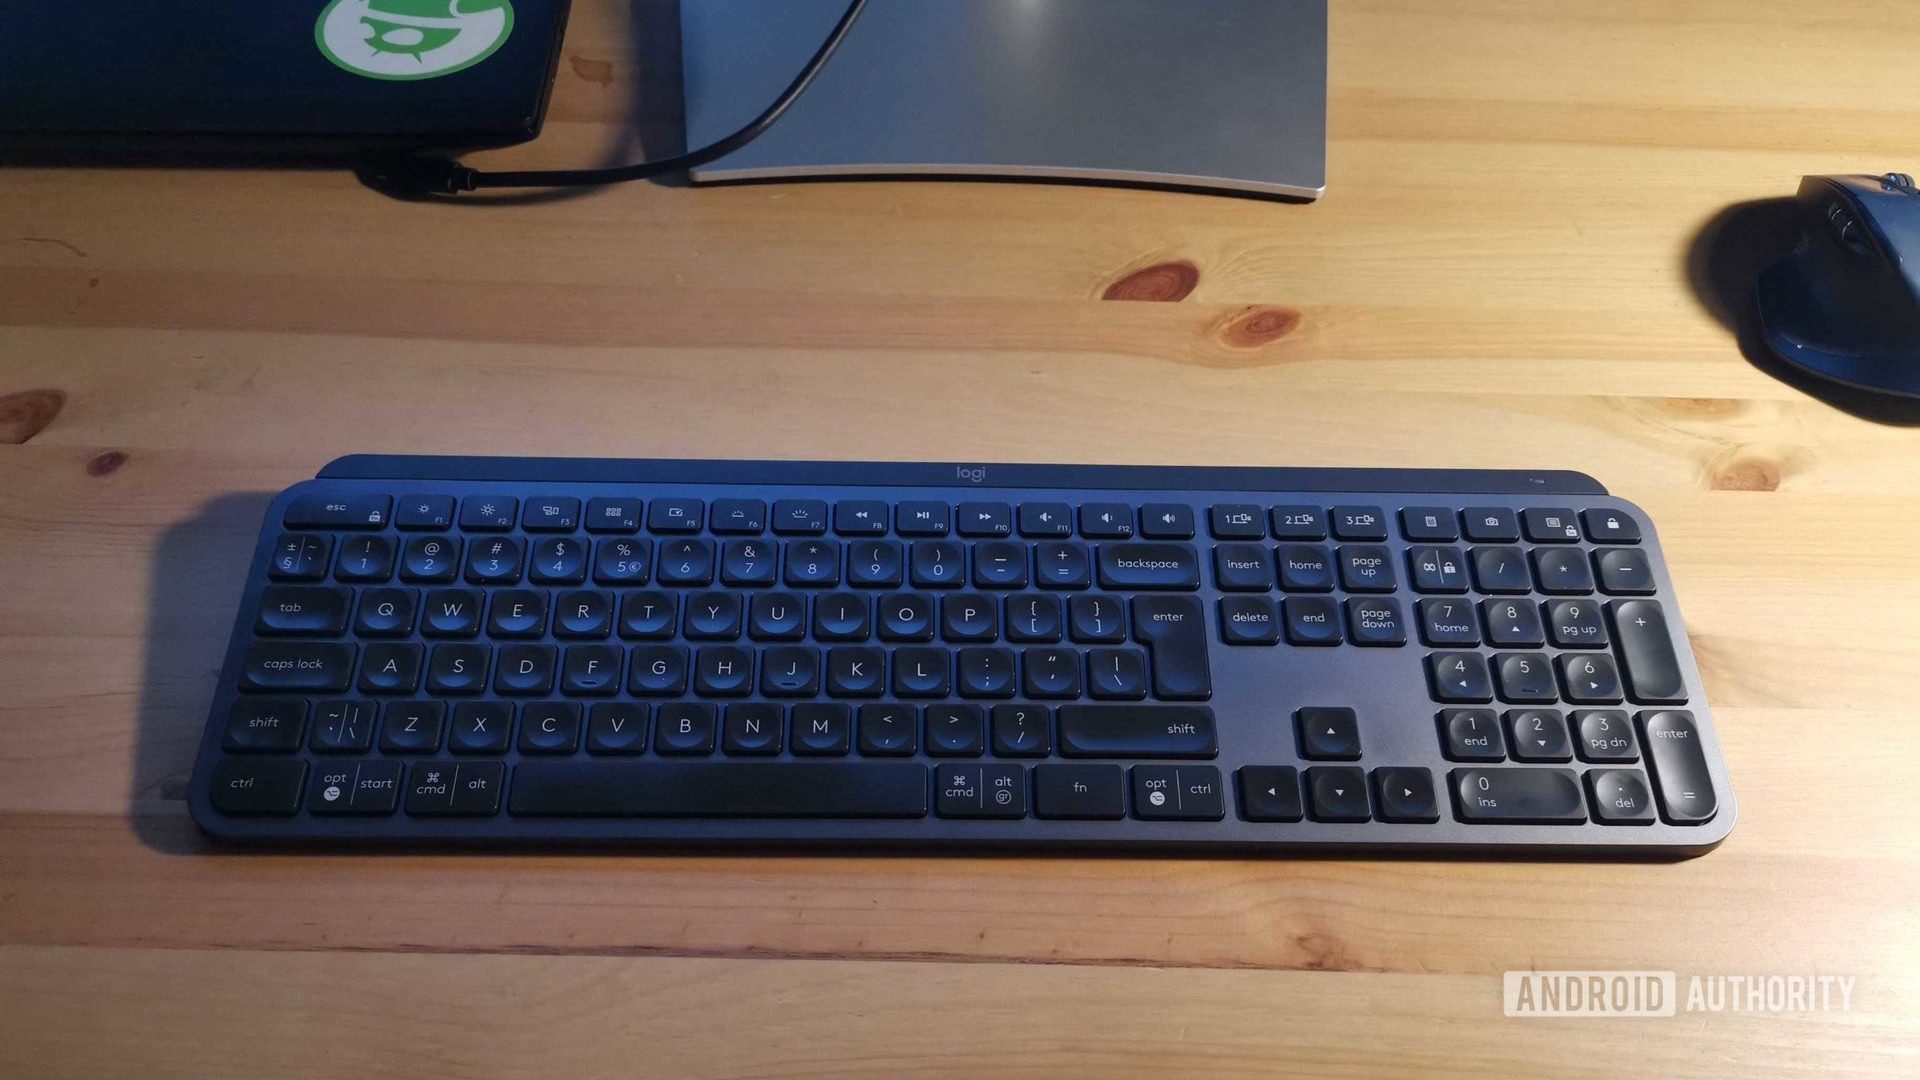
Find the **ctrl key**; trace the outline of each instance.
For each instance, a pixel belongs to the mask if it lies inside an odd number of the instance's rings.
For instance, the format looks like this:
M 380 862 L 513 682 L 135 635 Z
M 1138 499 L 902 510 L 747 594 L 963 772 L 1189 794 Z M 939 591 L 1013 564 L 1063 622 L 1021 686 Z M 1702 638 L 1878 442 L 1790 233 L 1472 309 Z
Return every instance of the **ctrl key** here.
M 415 816 L 493 816 L 499 811 L 504 781 L 504 762 L 465 762 L 429 761 L 414 764 L 407 785 L 406 812 Z
M 215 810 L 232 816 L 287 816 L 297 812 L 307 767 L 305 760 L 262 758 L 226 758 L 217 762 L 212 769 L 209 793 L 210 801 Z

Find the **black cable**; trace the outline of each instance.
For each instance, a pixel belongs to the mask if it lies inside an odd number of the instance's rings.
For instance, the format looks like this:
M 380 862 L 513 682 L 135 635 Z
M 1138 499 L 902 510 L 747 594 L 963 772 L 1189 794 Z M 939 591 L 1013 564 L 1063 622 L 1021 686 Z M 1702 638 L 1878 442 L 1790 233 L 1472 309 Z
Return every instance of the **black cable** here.
M 852 0 L 828 36 L 790 85 L 768 108 L 741 129 L 705 147 L 656 161 L 590 169 L 483 172 L 446 158 L 409 158 L 381 163 L 367 173 L 368 181 L 381 189 L 402 195 L 455 194 L 476 189 L 589 186 L 624 182 L 690 169 L 721 158 L 752 142 L 779 120 L 823 69 L 869 1 Z

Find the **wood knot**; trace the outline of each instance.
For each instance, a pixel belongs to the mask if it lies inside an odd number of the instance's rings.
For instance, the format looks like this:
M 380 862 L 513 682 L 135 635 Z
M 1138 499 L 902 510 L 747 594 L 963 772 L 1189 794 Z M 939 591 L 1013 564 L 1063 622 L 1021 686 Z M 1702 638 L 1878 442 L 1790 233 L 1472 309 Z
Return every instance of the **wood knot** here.
M 611 85 L 613 78 L 613 67 L 610 62 L 602 60 L 592 60 L 577 56 L 569 56 L 569 65 L 575 76 L 585 81 L 595 83 L 603 87 Z
M 107 476 L 122 467 L 129 459 L 129 454 L 116 450 L 109 450 L 96 455 L 87 462 L 85 468 L 88 475 L 96 478 Z
M 1718 398 L 1669 398 L 1662 401 L 1662 408 L 1672 415 L 1685 419 L 1720 420 L 1736 416 L 1746 409 L 1748 403 L 1736 399 Z
M 66 392 L 56 389 L 34 389 L 0 396 L 0 444 L 24 444 L 50 424 L 62 409 L 66 401 Z
M 1220 338 L 1230 347 L 1248 349 L 1265 346 L 1297 330 L 1305 319 L 1299 310 L 1275 306 L 1264 306 L 1247 309 L 1229 319 L 1220 330 Z
M 1756 491 L 1776 491 L 1782 479 L 1782 471 L 1778 462 L 1763 458 L 1734 456 L 1711 467 L 1709 473 L 1710 485 L 1713 490 Z
M 1155 264 L 1133 271 L 1110 284 L 1101 296 L 1104 300 L 1167 302 L 1177 302 L 1186 298 L 1196 288 L 1200 275 L 1199 269 L 1192 263 L 1181 259 Z

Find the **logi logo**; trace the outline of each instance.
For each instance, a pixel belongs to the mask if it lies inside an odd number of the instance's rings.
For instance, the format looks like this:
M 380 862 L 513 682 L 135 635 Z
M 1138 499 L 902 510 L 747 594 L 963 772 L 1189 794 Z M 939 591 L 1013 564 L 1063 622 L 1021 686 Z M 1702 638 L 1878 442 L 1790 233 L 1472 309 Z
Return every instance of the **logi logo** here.
M 986 476 L 987 471 L 984 466 L 976 466 L 972 467 L 956 466 L 956 474 L 958 478 L 967 480 L 975 484 L 983 482 Z
M 489 57 L 505 42 L 513 27 L 514 15 L 510 0 L 332 0 L 316 21 L 315 38 L 320 51 L 339 68 L 370 78 L 401 81 L 431 78 L 462 70 Z

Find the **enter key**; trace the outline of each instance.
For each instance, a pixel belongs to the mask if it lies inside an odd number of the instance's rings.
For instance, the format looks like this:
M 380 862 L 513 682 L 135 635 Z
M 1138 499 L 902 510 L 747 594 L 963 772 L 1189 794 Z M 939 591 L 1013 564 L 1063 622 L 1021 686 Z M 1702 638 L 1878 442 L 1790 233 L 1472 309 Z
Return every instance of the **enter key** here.
M 1199 598 L 1185 595 L 1135 597 L 1132 602 L 1133 633 L 1136 640 L 1148 645 L 1151 653 L 1155 697 L 1171 700 L 1204 700 L 1212 696 L 1204 609 Z

